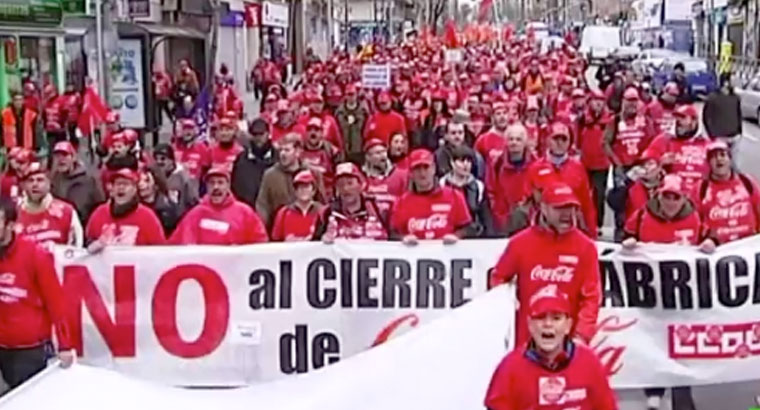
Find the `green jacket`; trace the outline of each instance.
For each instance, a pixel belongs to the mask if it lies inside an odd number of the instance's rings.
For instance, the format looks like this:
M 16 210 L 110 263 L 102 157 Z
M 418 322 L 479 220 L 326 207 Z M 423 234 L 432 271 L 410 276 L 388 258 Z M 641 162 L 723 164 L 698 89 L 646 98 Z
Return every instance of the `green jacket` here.
M 369 116 L 368 111 L 359 103 L 355 108 L 349 109 L 344 102 L 335 112 L 335 116 L 341 129 L 344 141 L 345 152 L 350 159 L 363 156 L 363 132 L 364 126 Z

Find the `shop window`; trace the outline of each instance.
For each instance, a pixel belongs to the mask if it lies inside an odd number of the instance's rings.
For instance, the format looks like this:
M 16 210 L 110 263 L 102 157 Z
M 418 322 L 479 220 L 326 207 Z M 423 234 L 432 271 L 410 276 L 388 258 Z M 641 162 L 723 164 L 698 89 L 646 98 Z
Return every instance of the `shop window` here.
M 0 103 L 6 102 L 11 91 L 21 91 L 25 82 L 30 81 L 36 84 L 40 88 L 46 84 L 57 84 L 55 60 L 55 43 L 53 37 L 34 37 L 0 36 L 0 45 L 2 49 L 2 63 L 0 67 Z
M 65 79 L 65 85 L 72 84 L 76 90 L 84 90 L 84 81 L 87 74 L 87 64 L 82 37 L 67 37 L 65 40 L 65 53 L 64 57 Z

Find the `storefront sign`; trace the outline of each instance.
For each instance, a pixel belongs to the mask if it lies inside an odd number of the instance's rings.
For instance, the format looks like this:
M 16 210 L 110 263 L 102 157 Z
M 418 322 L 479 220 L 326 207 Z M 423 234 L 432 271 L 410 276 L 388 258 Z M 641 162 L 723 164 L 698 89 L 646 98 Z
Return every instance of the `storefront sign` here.
M 262 14 L 262 22 L 264 26 L 288 27 L 289 17 L 289 6 L 286 4 L 266 1 L 263 3 Z
M 114 60 L 110 64 L 110 73 L 111 91 L 109 101 L 109 106 L 120 113 L 122 123 L 127 127 L 137 129 L 145 128 L 145 103 L 144 98 L 145 88 L 142 53 L 142 41 L 138 39 L 120 39 Z
M 60 0 L 2 0 L 0 3 L 0 21 L 9 22 L 37 23 L 38 24 L 60 24 L 62 19 L 62 10 Z

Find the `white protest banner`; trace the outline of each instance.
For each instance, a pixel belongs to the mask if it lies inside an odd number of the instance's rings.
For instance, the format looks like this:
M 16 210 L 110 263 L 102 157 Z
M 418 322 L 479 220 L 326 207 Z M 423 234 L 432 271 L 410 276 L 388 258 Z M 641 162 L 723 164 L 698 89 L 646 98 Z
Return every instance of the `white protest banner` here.
M 390 69 L 390 65 L 386 64 L 382 65 L 374 64 L 364 64 L 362 67 L 362 87 L 369 88 L 386 90 L 390 88 L 391 77 Z
M 461 305 L 486 291 L 487 273 L 504 245 L 505 241 L 479 241 L 453 247 L 428 243 L 411 251 L 399 243 L 357 242 L 326 246 L 320 243 L 275 243 L 244 247 L 157 247 L 111 249 L 96 257 L 79 250 L 56 248 L 56 261 L 74 312 L 82 312 L 72 327 L 86 363 L 115 368 L 133 376 L 181 385 L 241 385 L 277 379 L 285 375 L 307 372 L 360 352 Z
M 179 385 L 234 385 L 272 380 L 289 374 L 305 372 L 347 358 L 413 326 L 431 320 L 486 291 L 486 274 L 506 245 L 506 240 L 471 240 L 451 246 L 426 242 L 412 249 L 397 243 L 340 243 L 330 246 L 318 243 L 270 244 L 236 248 L 222 247 L 135 248 L 112 250 L 93 258 L 59 247 L 56 257 L 67 294 L 83 313 L 73 332 L 82 335 L 85 362 L 112 367 L 131 375 Z M 598 243 L 604 295 L 596 334 L 591 343 L 611 375 L 616 388 L 705 384 L 760 379 L 760 264 L 760 236 L 721 247 L 710 257 L 685 246 L 647 245 L 628 253 L 613 244 Z
M 508 349 L 514 322 L 504 319 L 504 312 L 513 311 L 513 287 L 503 286 L 432 322 L 372 349 L 315 372 L 246 388 L 232 389 L 183 389 L 143 382 L 108 370 L 78 365 L 69 370 L 51 369 L 35 380 L 0 399 L 0 406 L 3 410 L 58 409 L 101 409 L 106 401 L 108 410 L 162 410 L 169 408 L 188 410 L 222 409 L 227 410 L 246 410 L 252 408 L 272 410 L 357 410 L 378 410 L 420 408 L 443 410 L 481 409 L 492 373 Z

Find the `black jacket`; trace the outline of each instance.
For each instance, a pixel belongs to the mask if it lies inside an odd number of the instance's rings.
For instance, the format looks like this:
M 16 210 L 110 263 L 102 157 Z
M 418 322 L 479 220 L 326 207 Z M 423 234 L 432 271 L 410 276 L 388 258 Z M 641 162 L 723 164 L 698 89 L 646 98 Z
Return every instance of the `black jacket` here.
M 703 121 L 707 132 L 710 137 L 731 137 L 741 135 L 742 131 L 742 117 L 739 97 L 732 92 L 729 94 L 725 94 L 719 90 L 710 94 L 704 105 L 703 112 Z
M 165 234 L 168 238 L 176 227 L 182 216 L 182 214 L 178 205 L 170 200 L 167 196 L 160 192 L 156 194 L 155 201 L 152 203 L 143 203 L 154 211 L 161 223 Z
M 255 209 L 255 205 L 264 172 L 276 162 L 276 154 L 272 145 L 269 143 L 260 148 L 247 146 L 244 151 L 240 153 L 233 164 L 232 179 L 232 190 L 235 196 L 240 200 L 248 204 Z
M 473 220 L 472 228 L 473 232 L 472 238 L 489 238 L 498 237 L 495 233 L 493 221 L 489 203 L 483 182 L 472 177 L 468 183 L 461 187 L 453 184 L 450 180 L 450 174 L 446 174 L 441 180 L 441 186 L 449 186 L 453 188 L 460 189 L 466 201 Z
M 105 197 L 98 180 L 87 172 L 84 166 L 77 164 L 73 170 L 67 174 L 55 173 L 52 178 L 51 191 L 54 197 L 64 200 L 72 204 L 75 208 L 82 224 L 86 226 L 89 217 L 96 207 L 105 201 Z
M 436 176 L 440 178 L 452 171 L 451 170 L 452 152 L 453 148 L 447 143 L 443 143 L 438 149 L 434 151 L 434 154 L 436 166 Z M 482 156 L 477 152 L 475 150 L 475 160 L 472 166 L 471 173 L 478 179 L 482 181 L 485 177 L 486 167 L 486 163 Z

